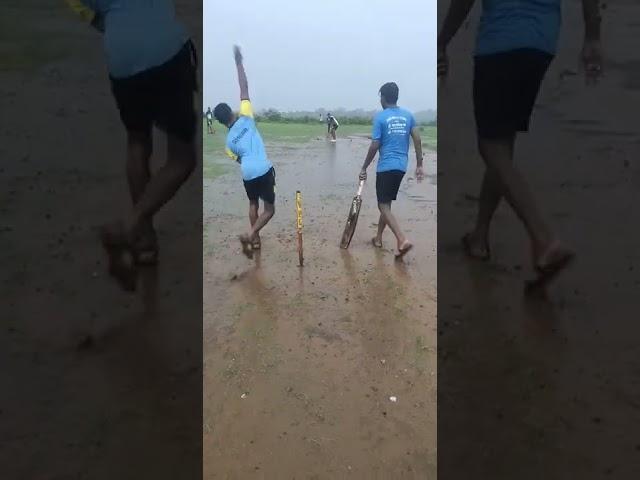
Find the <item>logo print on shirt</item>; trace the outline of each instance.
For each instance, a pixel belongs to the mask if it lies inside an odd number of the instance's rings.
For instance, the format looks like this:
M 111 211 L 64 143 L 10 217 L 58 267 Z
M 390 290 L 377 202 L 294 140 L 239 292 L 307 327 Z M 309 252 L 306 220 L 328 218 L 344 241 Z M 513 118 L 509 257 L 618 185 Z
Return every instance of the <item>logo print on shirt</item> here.
M 392 135 L 407 135 L 407 118 L 400 116 L 393 116 L 386 119 L 387 127 L 387 134 Z
M 232 140 L 233 145 L 237 144 L 238 141 L 241 140 L 244 135 L 248 132 L 248 128 L 245 127 L 239 134 L 237 137 Z

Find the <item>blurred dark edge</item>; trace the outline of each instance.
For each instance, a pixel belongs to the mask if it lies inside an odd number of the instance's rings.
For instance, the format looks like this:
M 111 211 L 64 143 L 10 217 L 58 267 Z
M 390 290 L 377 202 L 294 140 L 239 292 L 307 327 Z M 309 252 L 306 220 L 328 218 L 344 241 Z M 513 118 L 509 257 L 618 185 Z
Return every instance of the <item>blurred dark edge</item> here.
M 577 263 L 549 289 L 546 298 L 524 299 L 523 281 L 531 276 L 528 246 L 524 231 L 512 212 L 502 204 L 496 216 L 491 239 L 494 258 L 487 266 L 467 261 L 461 251 L 460 238 L 473 223 L 483 164 L 477 153 L 471 100 L 472 54 L 480 0 L 467 24 L 450 46 L 450 77 L 439 87 L 438 268 L 438 479 L 543 479 L 640 478 L 640 228 L 638 202 L 640 195 L 640 123 L 637 118 L 640 101 L 640 58 L 637 47 L 640 36 L 640 4 L 630 0 L 605 3 L 602 13 L 606 76 L 596 88 L 586 88 L 577 64 L 584 30 L 579 0 L 563 1 L 563 25 L 559 52 L 545 79 L 532 120 L 530 133 L 521 137 L 516 150 L 516 160 L 555 227 L 578 254 Z M 442 0 L 438 2 L 440 24 L 450 2 Z
M 139 293 L 124 295 L 106 275 L 105 260 L 97 239 L 96 226 L 121 216 L 128 202 L 125 172 L 125 133 L 110 91 L 101 36 L 68 11 L 63 1 L 7 0 L 0 5 L 0 79 L 0 263 L 0 476 L 4 479 L 202 479 L 202 196 L 201 137 L 198 133 L 199 164 L 187 184 L 157 218 L 160 246 L 160 266 L 142 271 Z M 202 1 L 176 0 L 178 16 L 187 25 L 202 59 Z M 164 162 L 165 136 L 155 132 L 153 166 Z M 200 92 L 196 100 L 196 112 L 201 108 Z

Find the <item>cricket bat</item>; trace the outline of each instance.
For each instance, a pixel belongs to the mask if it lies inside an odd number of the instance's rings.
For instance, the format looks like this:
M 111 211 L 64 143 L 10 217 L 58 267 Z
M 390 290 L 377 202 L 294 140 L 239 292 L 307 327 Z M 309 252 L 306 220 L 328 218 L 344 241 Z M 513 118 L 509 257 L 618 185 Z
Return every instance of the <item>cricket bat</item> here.
M 360 180 L 358 190 L 356 195 L 353 199 L 350 208 L 347 220 L 342 237 L 340 247 L 344 249 L 348 248 L 354 234 L 360 210 L 362 202 L 361 196 L 364 185 L 364 180 Z

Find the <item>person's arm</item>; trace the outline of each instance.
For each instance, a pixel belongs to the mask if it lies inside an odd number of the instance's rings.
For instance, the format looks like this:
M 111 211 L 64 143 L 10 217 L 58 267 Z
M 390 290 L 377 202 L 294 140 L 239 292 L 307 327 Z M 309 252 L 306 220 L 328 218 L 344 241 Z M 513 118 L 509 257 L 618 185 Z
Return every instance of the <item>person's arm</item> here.
M 234 46 L 234 56 L 237 69 L 238 79 L 240 90 L 240 96 L 241 100 L 250 100 L 249 94 L 248 83 L 245 70 L 243 64 L 243 59 L 241 51 L 238 46 Z
M 412 137 L 416 154 L 416 159 L 417 163 L 416 170 L 416 176 L 418 180 L 422 180 L 423 176 L 423 157 L 422 142 L 421 137 L 419 131 L 419 127 L 415 126 L 411 129 L 411 137 Z
M 451 2 L 441 29 L 437 42 L 439 49 L 445 50 L 451 40 L 456 34 L 469 13 L 475 2 L 475 0 L 451 0 Z
M 360 180 L 366 180 L 367 176 L 367 169 L 374 159 L 380 147 L 380 140 L 372 140 L 359 176 Z

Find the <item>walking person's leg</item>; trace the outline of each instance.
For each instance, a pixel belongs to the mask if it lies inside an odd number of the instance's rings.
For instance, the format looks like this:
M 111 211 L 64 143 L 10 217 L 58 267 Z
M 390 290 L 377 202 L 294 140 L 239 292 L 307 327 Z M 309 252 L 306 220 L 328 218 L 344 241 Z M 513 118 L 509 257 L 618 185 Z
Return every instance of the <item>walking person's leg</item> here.
M 260 232 L 268 223 L 275 214 L 275 204 L 264 201 L 263 213 L 259 214 L 251 226 L 250 232 L 239 236 L 240 241 L 242 246 L 242 250 L 245 256 L 249 258 L 253 258 L 253 250 L 259 249 L 261 246 L 256 249 L 256 244 L 260 244 Z
M 396 237 L 398 252 L 398 257 L 404 256 L 413 246 L 406 236 L 403 232 L 395 216 L 391 211 L 391 204 L 396 198 L 404 173 L 399 171 L 388 171 L 384 172 L 378 172 L 376 176 L 376 192 L 380 214 L 380 221 L 378 227 L 378 236 L 372 240 L 375 246 L 381 245 L 381 234 L 388 225 Z
M 172 198 L 194 170 L 196 165 L 195 141 L 191 140 L 185 140 L 173 134 L 167 133 L 167 161 L 149 181 L 142 195 L 134 206 L 125 223 L 125 229 L 130 242 L 135 242 L 143 231 L 145 225 L 150 222 L 154 214 Z
M 162 66 L 151 72 L 144 72 L 129 79 L 113 81 L 113 89 L 123 122 L 129 135 L 127 170 L 132 197 L 134 201 L 133 207 L 123 220 L 102 229 L 102 241 L 108 253 L 111 272 L 126 290 L 135 290 L 137 244 L 152 227 L 153 216 L 166 202 L 172 198 L 194 169 L 196 164 L 195 139 L 196 117 L 193 99 L 195 88 L 194 68 L 186 45 L 181 52 Z M 155 175 L 151 176 L 148 163 L 151 146 L 151 133 L 154 122 L 167 133 L 167 162 Z M 150 132 L 145 134 L 134 132 Z
M 516 133 L 528 131 L 529 120 L 540 86 L 551 60 L 551 55 L 533 50 L 520 50 L 476 58 L 473 89 L 474 109 L 478 133 L 478 148 L 486 167 L 480 198 L 478 215 L 475 229 L 463 238 L 468 253 L 474 257 L 487 258 L 489 254 L 488 236 L 491 220 L 500 201 L 504 197 L 523 223 L 531 240 L 533 263 L 538 271 L 557 270 L 563 267 L 572 256 L 571 252 L 560 242 L 543 217 L 525 178 L 513 164 Z
M 385 218 L 385 217 L 381 212 L 380 215 L 377 228 L 377 232 L 376 236 L 372 239 L 372 242 L 375 247 L 381 248 L 382 246 L 382 235 L 387 225 Z
M 138 203 L 150 180 L 151 176 L 149 163 L 152 152 L 152 134 L 150 130 L 148 131 L 129 131 L 127 145 L 127 175 L 129 188 L 132 201 L 134 205 Z M 141 234 L 135 246 L 136 262 L 143 264 L 153 264 L 157 259 L 157 239 L 153 224 L 153 218 L 149 218 L 141 227 Z
M 273 217 L 275 213 L 275 205 L 264 200 L 263 210 L 256 220 L 252 225 L 251 229 L 247 237 L 252 243 L 260 239 L 259 233 L 268 223 Z
M 194 169 L 196 164 L 195 146 L 193 140 L 187 141 L 181 139 L 172 134 L 168 134 L 168 158 L 166 164 L 154 175 L 150 178 L 138 201 L 134 206 L 123 222 L 119 222 L 114 225 L 105 226 L 102 231 L 102 241 L 109 254 L 110 271 L 126 290 L 134 290 L 137 273 L 135 269 L 136 257 L 136 251 L 135 246 L 145 231 L 145 227 L 152 224 L 152 219 L 156 212 L 172 198 Z
M 531 242 L 534 267 L 544 268 L 551 262 L 556 261 L 558 256 L 563 257 L 569 253 L 551 229 L 544 218 L 525 178 L 513 164 L 511 143 L 507 141 L 489 140 L 480 140 L 480 152 L 489 170 L 493 171 L 502 189 L 502 193 L 509 204 L 523 223 L 529 235 Z
M 249 216 L 251 228 L 254 227 L 259 217 L 259 198 L 254 200 L 250 200 L 249 212 Z M 252 248 L 255 250 L 261 248 L 261 244 L 259 234 L 258 234 L 256 239 L 252 244 Z
M 379 203 L 378 205 L 381 216 L 383 218 L 384 224 L 389 226 L 397 240 L 397 247 L 400 253 L 412 246 L 403 232 L 396 218 L 391 211 L 391 202 L 386 203 Z
M 472 257 L 485 260 L 490 257 L 490 245 L 489 238 L 491 221 L 496 210 L 503 196 L 500 180 L 496 172 L 485 163 L 485 170 L 481 186 L 478 204 L 478 212 L 474 229 L 465 235 L 463 239 L 468 254 Z M 511 157 L 513 160 L 513 148 L 515 140 L 515 135 L 510 139 L 511 151 Z
M 275 213 L 275 170 L 273 168 L 263 176 L 245 183 L 245 188 L 250 201 L 250 216 L 251 228 L 248 233 L 239 236 L 243 253 L 249 258 L 253 258 L 253 250 L 261 248 L 260 232 L 269 222 L 273 217 Z M 260 197 L 263 201 L 263 211 L 259 214 L 259 201 Z

